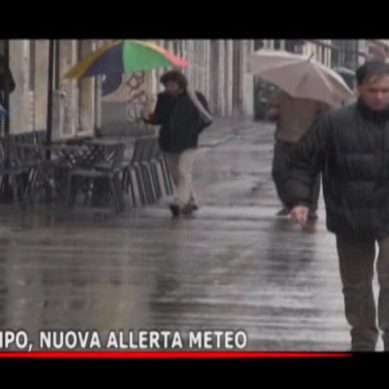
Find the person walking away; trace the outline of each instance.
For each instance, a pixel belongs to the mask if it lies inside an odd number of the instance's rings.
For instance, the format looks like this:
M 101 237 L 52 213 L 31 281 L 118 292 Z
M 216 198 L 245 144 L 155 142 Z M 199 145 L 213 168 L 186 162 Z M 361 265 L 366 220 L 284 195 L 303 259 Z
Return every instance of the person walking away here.
M 277 215 L 282 217 L 290 215 L 291 205 L 287 200 L 287 195 L 284 186 L 290 175 L 290 161 L 299 141 L 305 133 L 322 112 L 330 108 L 327 104 L 312 100 L 295 98 L 280 90 L 270 101 L 267 114 L 270 119 L 276 121 L 275 141 L 272 168 L 272 175 L 276 188 L 278 196 L 283 206 Z M 317 212 L 318 200 L 320 192 L 320 175 L 315 177 L 315 184 L 312 189 L 311 198 L 311 206 L 309 218 L 313 220 L 317 218 Z

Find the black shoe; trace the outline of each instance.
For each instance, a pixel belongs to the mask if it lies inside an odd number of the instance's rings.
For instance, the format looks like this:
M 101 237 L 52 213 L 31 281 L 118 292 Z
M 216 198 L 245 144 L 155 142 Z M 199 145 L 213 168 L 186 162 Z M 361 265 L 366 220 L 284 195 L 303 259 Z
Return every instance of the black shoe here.
M 190 215 L 199 208 L 198 205 L 194 204 L 188 204 L 182 209 L 182 213 L 185 215 Z
M 180 207 L 178 205 L 174 204 L 170 204 L 169 207 L 172 213 L 173 217 L 179 217 L 181 212 Z

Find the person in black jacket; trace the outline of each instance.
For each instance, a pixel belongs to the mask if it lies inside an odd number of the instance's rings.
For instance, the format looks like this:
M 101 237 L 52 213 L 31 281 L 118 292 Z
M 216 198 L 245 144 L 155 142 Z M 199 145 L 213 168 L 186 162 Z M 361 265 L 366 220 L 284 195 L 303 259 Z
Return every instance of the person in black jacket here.
M 328 230 L 336 234 L 336 240 L 345 305 L 345 316 L 351 328 L 351 347 L 353 351 L 375 351 L 379 333 L 376 323 L 376 308 L 372 286 L 377 241 L 379 250 L 377 264 L 378 279 L 380 288 L 378 302 L 378 324 L 383 333 L 384 349 L 389 352 L 389 64 L 378 61 L 366 62 L 356 72 L 359 98 L 356 103 L 325 114 L 304 136 L 300 142 L 293 159 L 292 170 L 287 189 L 289 200 L 294 206 L 290 215 L 294 221 L 303 225 L 307 220 L 311 190 L 317 173 L 323 172 L 323 188 L 326 207 Z
M 16 86 L 15 83 L 12 73 L 6 63 L 5 59 L 3 55 L 0 55 L 0 103 L 3 104 L 5 99 L 4 98 L 4 94 L 13 92 Z
M 199 136 L 203 129 L 208 126 L 210 122 L 205 121 L 187 89 L 188 83 L 186 77 L 180 72 L 175 69 L 164 74 L 160 80 L 166 90 L 158 95 L 156 106 L 154 113 L 144 115 L 144 120 L 152 124 L 161 125 L 159 136 L 159 142 L 161 149 L 164 153 L 172 176 L 176 195 L 174 201 L 169 205 L 174 217 L 182 214 L 189 214 L 198 209 L 197 199 L 192 184 L 192 176 L 193 164 L 195 159 Z M 196 92 L 196 96 L 199 102 L 206 111 L 209 112 L 208 104 L 204 96 L 200 92 Z

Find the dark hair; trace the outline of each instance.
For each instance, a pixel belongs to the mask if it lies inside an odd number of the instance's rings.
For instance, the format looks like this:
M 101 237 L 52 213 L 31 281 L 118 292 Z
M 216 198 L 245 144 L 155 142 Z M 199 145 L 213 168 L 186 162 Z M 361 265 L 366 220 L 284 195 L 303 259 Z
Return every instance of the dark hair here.
M 383 61 L 375 60 L 366 62 L 356 70 L 356 77 L 358 85 L 362 84 L 373 77 L 378 76 L 382 76 L 389 75 L 389 64 Z
M 168 82 L 174 82 L 178 84 L 182 89 L 186 89 L 188 84 L 187 78 L 186 78 L 184 74 L 177 70 L 172 70 L 167 72 L 161 76 L 160 81 L 165 87 Z

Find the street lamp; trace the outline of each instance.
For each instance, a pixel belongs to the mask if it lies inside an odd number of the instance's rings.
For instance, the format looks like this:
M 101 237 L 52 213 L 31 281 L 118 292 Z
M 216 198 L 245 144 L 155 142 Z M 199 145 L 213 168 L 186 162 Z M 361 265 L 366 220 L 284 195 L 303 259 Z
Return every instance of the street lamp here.
M 48 95 L 47 104 L 47 112 L 46 135 L 46 144 L 50 145 L 52 141 L 53 112 L 53 95 L 54 87 L 58 89 L 59 77 L 59 40 L 49 40 L 48 67 L 48 82 L 47 97 Z M 49 148 L 46 153 L 46 159 L 49 160 L 51 156 Z

